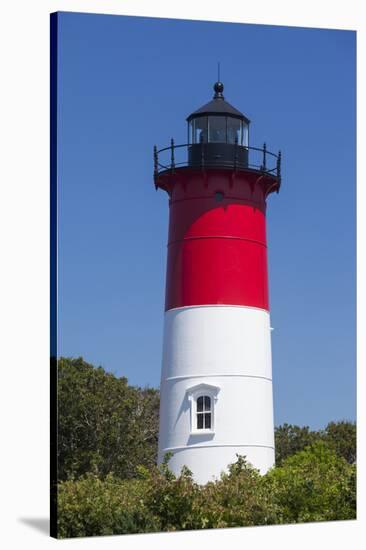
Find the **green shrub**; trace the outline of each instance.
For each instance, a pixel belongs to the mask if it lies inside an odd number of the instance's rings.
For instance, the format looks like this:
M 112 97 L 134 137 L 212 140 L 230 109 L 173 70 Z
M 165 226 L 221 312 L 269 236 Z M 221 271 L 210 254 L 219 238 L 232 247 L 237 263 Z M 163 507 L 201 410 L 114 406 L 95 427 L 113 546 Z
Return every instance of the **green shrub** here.
M 162 531 L 189 530 L 202 528 L 201 511 L 199 504 L 200 486 L 193 481 L 191 472 L 187 468 L 183 468 L 181 474 L 177 477 L 173 476 L 168 469 L 159 469 L 150 475 L 149 487 L 147 497 L 147 504 L 152 513 L 160 518 Z
M 356 469 L 355 465 L 350 465 L 322 440 L 317 442 L 296 454 L 285 459 L 281 466 L 273 469 L 264 476 L 263 480 L 273 498 L 276 507 L 277 523 L 283 523 L 354 519 L 356 515 Z
M 168 457 L 161 467 L 147 468 L 143 466 L 137 468 L 138 479 L 123 480 L 111 475 L 102 480 L 91 474 L 74 481 L 70 480 L 59 483 L 59 537 L 70 537 L 212 528 L 248 526 L 315 521 L 354 519 L 356 514 L 356 465 L 350 465 L 325 443 L 320 441 L 285 460 L 281 467 L 274 468 L 263 476 L 240 456 L 234 464 L 230 465 L 228 473 L 222 475 L 220 479 L 202 486 L 195 483 L 189 470 L 185 467 L 177 478 L 167 467 Z
M 67 481 L 59 483 L 58 496 L 58 538 L 84 537 L 88 536 L 154 532 L 161 530 L 161 525 L 159 520 L 146 505 L 144 498 L 147 492 L 146 480 L 121 480 L 110 475 L 103 480 L 98 479 L 95 475 L 90 474 L 76 481 Z
M 272 498 L 263 482 L 262 475 L 248 463 L 244 457 L 238 455 L 237 461 L 229 466 L 229 472 L 221 474 L 221 479 L 203 486 L 200 495 L 200 507 L 204 512 L 202 520 L 203 526 L 212 528 L 246 526 L 271 524 L 276 523 L 275 508 L 272 502 Z

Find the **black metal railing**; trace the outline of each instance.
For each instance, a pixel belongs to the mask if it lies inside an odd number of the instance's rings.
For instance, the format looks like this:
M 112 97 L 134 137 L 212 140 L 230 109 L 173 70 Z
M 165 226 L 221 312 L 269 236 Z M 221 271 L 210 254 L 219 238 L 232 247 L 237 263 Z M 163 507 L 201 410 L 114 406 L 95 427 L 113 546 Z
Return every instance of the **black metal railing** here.
M 170 146 L 159 150 L 154 145 L 154 178 L 156 179 L 159 175 L 168 171 L 173 173 L 176 168 L 185 167 L 206 169 L 215 168 L 256 171 L 276 178 L 280 184 L 281 178 L 281 151 L 277 154 L 268 151 L 265 142 L 262 148 L 239 146 L 237 140 L 230 147 L 230 153 L 229 157 L 224 154 L 218 159 L 213 156 L 210 150 L 211 143 L 189 144 L 189 143 L 177 145 L 176 146 L 172 138 Z M 199 147 L 199 155 L 192 156 L 191 153 L 193 147 Z M 242 156 L 244 151 L 245 157 Z

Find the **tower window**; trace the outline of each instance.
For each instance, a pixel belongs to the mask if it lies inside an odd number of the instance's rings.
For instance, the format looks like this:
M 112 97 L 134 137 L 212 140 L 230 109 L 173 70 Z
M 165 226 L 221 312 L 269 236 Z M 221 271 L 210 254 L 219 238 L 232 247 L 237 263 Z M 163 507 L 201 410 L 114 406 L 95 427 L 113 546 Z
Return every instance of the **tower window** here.
M 220 387 L 204 383 L 200 383 L 187 389 L 187 395 L 190 406 L 189 423 L 190 421 L 190 432 L 192 436 L 201 434 L 210 437 L 214 437 L 217 412 L 216 410 L 218 397 L 218 393 L 220 392 Z
M 197 429 L 211 429 L 211 416 L 212 412 L 211 407 L 211 399 L 208 395 L 198 397 L 197 402 Z

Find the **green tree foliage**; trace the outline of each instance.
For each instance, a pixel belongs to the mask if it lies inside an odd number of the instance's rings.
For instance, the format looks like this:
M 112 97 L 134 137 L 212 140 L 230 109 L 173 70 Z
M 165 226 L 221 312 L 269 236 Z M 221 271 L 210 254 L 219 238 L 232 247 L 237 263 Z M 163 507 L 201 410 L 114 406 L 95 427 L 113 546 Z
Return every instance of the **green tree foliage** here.
M 237 455 L 237 461 L 229 466 L 228 473 L 223 473 L 218 481 L 209 483 L 202 487 L 200 497 L 200 507 L 204 512 L 203 520 L 204 526 L 209 528 L 266 525 L 276 523 L 275 509 L 272 496 L 263 482 L 263 476 L 246 461 L 245 457 Z
M 268 490 L 272 494 L 277 510 L 277 523 L 287 523 L 317 521 L 354 519 L 356 514 L 356 469 L 355 465 L 350 465 L 323 441 L 318 441 L 283 461 L 281 466 L 273 469 L 263 478 Z
M 87 363 L 82 358 L 74 359 L 61 358 L 58 362 L 58 463 L 60 480 L 76 478 L 90 472 L 96 474 L 102 479 L 111 472 L 122 478 L 129 478 L 135 475 L 137 465 L 153 466 L 156 462 L 159 403 L 159 394 L 157 390 L 148 388 L 143 389 L 128 386 L 126 378 L 119 378 Z
M 167 454 L 161 467 L 146 473 L 145 479 L 148 479 L 147 504 L 154 515 L 160 518 L 161 531 L 170 531 L 194 529 L 204 527 L 201 523 L 201 513 L 199 497 L 200 493 L 200 486 L 193 481 L 192 474 L 187 467 L 183 467 L 180 476 L 176 477 L 169 469 L 167 465 L 170 453 Z
M 350 464 L 354 464 L 356 461 L 356 422 L 341 421 L 339 422 L 331 422 L 326 426 L 323 437 L 324 441 L 331 445 L 337 453 L 341 456 Z
M 322 441 L 331 447 L 350 464 L 354 463 L 356 459 L 356 423 L 347 421 L 341 421 L 337 422 L 330 422 L 324 430 L 312 431 L 307 426 L 301 427 L 294 425 L 284 424 L 275 428 L 276 466 L 280 466 L 286 458 L 304 449 L 308 446 L 318 441 Z
M 132 479 L 128 480 L 123 480 L 110 474 L 102 480 L 93 474 L 89 474 L 76 481 L 65 481 L 59 484 L 58 497 L 58 538 L 64 538 L 152 532 L 161 531 L 159 518 L 154 516 L 145 504 L 144 499 L 148 489 L 146 481 Z
M 285 424 L 275 428 L 275 448 L 276 458 L 275 456 L 276 465 L 278 466 L 288 457 L 302 450 L 307 446 L 314 442 L 317 439 L 316 432 L 311 432 L 308 426 L 302 427 L 285 423 Z
M 350 465 L 323 442 L 316 443 L 285 460 L 280 468 L 273 468 L 263 477 L 239 455 L 237 462 L 231 465 L 227 474 L 222 474 L 220 479 L 202 486 L 195 483 L 188 469 L 183 468 L 179 477 L 174 476 L 165 463 L 159 468 L 138 467 L 139 479 L 122 480 L 109 474 L 103 481 L 92 473 L 77 481 L 66 481 L 59 485 L 59 537 L 67 537 L 212 528 L 278 524 L 299 522 L 354 519 L 356 515 L 355 487 L 356 481 L 355 465 Z

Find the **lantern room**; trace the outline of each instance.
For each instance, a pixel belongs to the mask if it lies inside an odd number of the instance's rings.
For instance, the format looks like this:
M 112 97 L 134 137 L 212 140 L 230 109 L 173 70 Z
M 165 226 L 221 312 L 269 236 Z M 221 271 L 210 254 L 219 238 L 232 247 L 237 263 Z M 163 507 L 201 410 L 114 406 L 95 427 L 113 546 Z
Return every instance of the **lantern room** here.
M 247 166 L 248 162 L 249 132 L 250 120 L 243 114 L 226 101 L 223 94 L 224 86 L 222 82 L 215 82 L 214 87 L 214 95 L 212 100 L 188 116 L 187 120 L 188 124 L 189 164 L 195 166 L 201 162 L 203 156 L 206 163 L 209 167 L 213 165 L 227 167 L 236 164 Z

